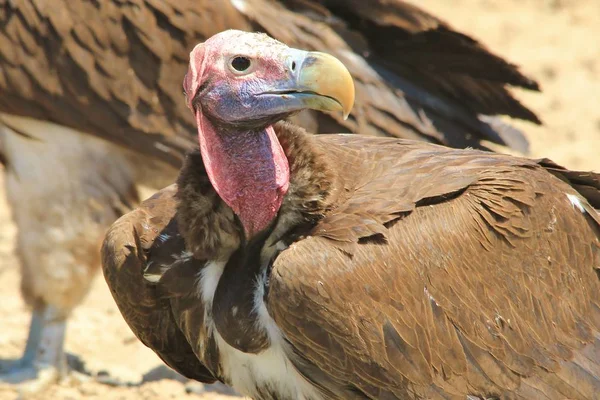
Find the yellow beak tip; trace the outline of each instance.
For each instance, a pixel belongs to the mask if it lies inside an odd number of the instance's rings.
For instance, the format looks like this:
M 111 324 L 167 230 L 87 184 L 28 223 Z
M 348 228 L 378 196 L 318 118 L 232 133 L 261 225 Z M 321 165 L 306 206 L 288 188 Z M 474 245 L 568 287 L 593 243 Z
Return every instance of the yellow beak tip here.
M 318 52 L 309 52 L 312 63 L 303 69 L 302 75 L 304 84 L 317 93 L 335 99 L 339 107 L 331 108 L 330 111 L 338 110 L 342 111 L 344 120 L 348 118 L 353 106 L 355 98 L 355 90 L 353 78 L 348 70 L 342 62 L 330 54 Z

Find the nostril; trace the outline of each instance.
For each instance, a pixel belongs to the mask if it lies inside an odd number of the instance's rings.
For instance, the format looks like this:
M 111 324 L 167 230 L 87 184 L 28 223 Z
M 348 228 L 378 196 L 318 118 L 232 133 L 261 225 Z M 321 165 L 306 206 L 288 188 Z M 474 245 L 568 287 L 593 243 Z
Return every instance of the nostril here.
M 294 71 L 295 71 L 296 67 L 296 63 L 294 60 L 291 65 L 291 70 Z

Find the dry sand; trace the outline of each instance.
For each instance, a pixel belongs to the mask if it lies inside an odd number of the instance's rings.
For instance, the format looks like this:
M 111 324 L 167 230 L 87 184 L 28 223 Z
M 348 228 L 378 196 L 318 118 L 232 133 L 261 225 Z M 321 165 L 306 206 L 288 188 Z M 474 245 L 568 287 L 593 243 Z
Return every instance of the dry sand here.
M 532 143 L 532 157 L 546 156 L 570 168 L 600 170 L 600 47 L 597 40 L 600 35 L 600 1 L 596 0 L 431 0 L 420 4 L 437 15 L 442 16 L 455 27 L 478 38 L 495 51 L 522 67 L 523 71 L 539 80 L 544 90 L 543 94 L 517 92 L 518 97 L 535 110 L 546 123 L 542 128 L 526 123 L 518 124 L 526 132 Z M 102 278 L 98 277 L 88 298 L 74 313 L 69 325 L 66 347 L 67 351 L 80 356 L 88 370 L 95 372 L 104 370 L 125 381 L 137 382 L 150 371 L 159 367 L 157 377 L 168 377 L 168 371 L 159 368 L 162 364 L 154 354 L 137 341 L 120 316 Z M 20 300 L 17 261 L 13 253 L 15 228 L 10 219 L 9 211 L 2 195 L 0 200 L 0 353 L 2 359 L 19 357 L 22 349 L 30 316 Z M 208 392 L 201 394 L 187 394 L 184 383 L 173 378 L 150 381 L 133 387 L 112 387 L 95 382 L 73 383 L 65 382 L 38 398 L 62 400 L 89 399 L 155 400 L 175 398 L 180 399 L 219 399 L 232 398 Z M 0 400 L 17 398 L 15 388 L 0 386 Z

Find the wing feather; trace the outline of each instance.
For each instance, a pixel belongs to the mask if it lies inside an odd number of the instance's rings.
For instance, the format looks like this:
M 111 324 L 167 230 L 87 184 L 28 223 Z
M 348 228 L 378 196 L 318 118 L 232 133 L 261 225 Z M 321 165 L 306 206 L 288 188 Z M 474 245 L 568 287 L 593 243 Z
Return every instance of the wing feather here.
M 171 309 L 171 300 L 163 295 L 157 286 L 144 279 L 144 273 L 158 273 L 148 269 L 147 252 L 153 247 L 155 254 L 160 244 L 156 239 L 160 235 L 179 235 L 176 227 L 168 228 L 175 213 L 175 202 L 173 198 L 176 190 L 173 185 L 160 191 L 135 210 L 122 217 L 112 225 L 108 232 L 102 247 L 102 262 L 104 275 L 113 296 L 125 320 L 139 340 L 154 351 L 166 364 L 188 378 L 208 383 L 216 380 L 210 371 L 200 362 L 188 341 L 180 329 Z M 185 249 L 180 240 L 173 250 L 180 252 Z M 160 265 L 161 259 L 155 255 L 152 259 L 155 266 Z M 168 275 L 164 281 L 164 287 L 170 288 Z M 163 253 L 173 254 L 167 249 Z
M 326 216 L 319 225 L 348 226 L 348 232 L 332 239 L 329 230 L 318 226 L 309 237 L 295 243 L 281 253 L 273 266 L 266 307 L 300 358 L 298 368 L 309 376 L 313 365 L 325 373 L 329 382 L 346 382 L 371 397 L 374 385 L 395 398 L 438 398 L 451 395 L 489 397 L 511 394 L 525 398 L 532 393 L 543 393 L 548 398 L 592 398 L 600 389 L 599 358 L 583 358 L 583 354 L 597 353 L 600 310 L 600 281 L 594 266 L 600 262 L 600 229 L 594 219 L 574 208 L 565 194 L 576 193 L 571 184 L 583 175 L 554 167 L 553 173 L 562 174 L 562 182 L 535 161 L 446 150 L 420 145 L 416 149 L 405 143 L 402 150 L 381 151 L 365 138 L 344 146 L 343 154 L 356 166 L 344 176 L 357 191 L 335 209 L 334 217 Z M 385 202 L 385 214 L 399 215 L 391 224 L 384 224 L 386 241 L 363 241 L 350 230 L 361 210 L 378 210 L 378 198 Z M 407 211 L 402 200 L 396 210 L 386 202 L 393 199 L 411 198 L 414 206 Z M 375 159 L 389 167 L 372 177 L 369 169 Z M 460 166 L 461 174 L 456 184 L 443 169 Z M 596 175 L 579 183 L 600 192 Z M 421 177 L 407 187 L 401 184 L 404 175 Z M 337 240 L 356 241 L 352 247 L 337 248 Z M 344 136 L 319 140 L 345 142 Z M 386 221 L 387 217 L 378 216 L 371 219 Z M 591 212 L 597 212 L 581 197 Z M 456 193 L 454 197 L 444 197 L 444 193 Z M 437 161 L 428 166 L 429 158 Z

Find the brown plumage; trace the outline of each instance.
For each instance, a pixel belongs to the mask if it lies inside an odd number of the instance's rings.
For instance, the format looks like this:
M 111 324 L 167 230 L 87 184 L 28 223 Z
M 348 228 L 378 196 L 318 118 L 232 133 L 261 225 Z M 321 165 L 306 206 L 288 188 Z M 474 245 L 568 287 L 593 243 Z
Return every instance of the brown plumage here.
M 6 167 L 8 197 L 18 229 L 17 244 L 22 271 L 24 299 L 34 310 L 26 354 L 11 376 L 0 376 L 15 382 L 35 375 L 40 368 L 56 368 L 55 374 L 44 374 L 52 380 L 65 373 L 62 346 L 66 318 L 86 293 L 98 265 L 96 250 L 108 224 L 137 202 L 136 183 L 159 189 L 172 182 L 185 154 L 195 144 L 193 119 L 185 109 L 180 86 L 192 45 L 228 28 L 264 31 L 295 47 L 331 52 L 346 63 L 355 79 L 357 92 L 355 111 L 347 121 L 337 114 L 307 112 L 292 118 L 310 131 L 323 133 L 348 131 L 362 134 L 413 138 L 458 147 L 484 147 L 483 139 L 526 152 L 528 143 L 522 134 L 493 116 L 502 114 L 538 123 L 537 117 L 510 94 L 508 86 L 538 90 L 537 84 L 512 65 L 471 38 L 456 31 L 446 23 L 403 1 L 373 1 L 367 10 L 361 2 L 286 0 L 203 1 L 199 0 L 66 1 L 0 0 L 0 159 Z M 50 347 L 40 350 L 39 341 Z M 56 323 L 56 329 L 44 325 Z
M 391 136 L 417 138 L 458 147 L 479 146 L 480 138 L 508 145 L 522 151 L 527 151 L 527 141 L 520 133 L 496 121 L 490 125 L 476 116 L 502 114 L 537 122 L 538 118 L 507 91 L 507 85 L 537 90 L 537 83 L 521 74 L 516 67 L 491 52 L 475 40 L 452 29 L 447 23 L 403 1 L 388 2 L 379 0 L 366 7 L 360 2 L 289 0 L 280 1 L 245 0 L 232 3 L 193 0 L 177 1 L 136 0 L 124 3 L 112 1 L 97 2 L 63 1 L 59 4 L 34 1 L 12 2 L 4 0 L 0 2 L 0 59 L 3 67 L 0 71 L 0 112 L 52 122 L 101 137 L 178 166 L 193 140 L 193 123 L 181 100 L 180 82 L 187 65 L 187 56 L 193 45 L 224 29 L 260 30 L 294 47 L 331 52 L 348 66 L 357 84 L 357 100 L 353 119 L 344 121 L 335 114 L 327 118 L 315 115 L 318 131 L 348 131 Z
M 118 220 L 107 233 L 102 252 L 104 275 L 123 316 L 137 336 L 171 366 L 187 376 L 204 381 L 218 379 L 256 399 L 490 399 L 595 399 L 600 390 L 600 175 L 567 170 L 545 159 L 533 160 L 472 150 L 459 150 L 409 140 L 348 135 L 311 135 L 286 121 L 272 124 L 267 116 L 282 118 L 277 96 L 263 104 L 264 93 L 281 93 L 290 111 L 296 111 L 295 98 L 307 106 L 323 107 L 314 98 L 338 99 L 328 109 L 347 109 L 349 83 L 335 79 L 345 73 L 333 60 L 301 52 L 304 62 L 289 65 L 289 60 L 298 60 L 298 51 L 254 35 L 226 32 L 194 49 L 185 85 L 189 105 L 197 119 L 201 149 L 189 155 L 176 184 L 164 189 Z M 231 173 L 225 182 L 217 173 L 236 152 L 234 143 L 221 154 L 220 146 L 233 138 L 244 144 L 247 159 L 256 157 L 250 139 L 272 131 L 284 155 L 289 169 L 289 184 L 273 218 L 259 232 L 248 228 L 262 222 L 263 209 L 250 216 L 238 208 L 237 197 L 251 196 L 242 190 L 232 197 L 227 184 L 239 178 Z M 234 72 L 221 65 L 233 55 L 251 60 L 249 72 Z M 230 92 L 250 102 L 257 117 L 238 118 L 246 107 L 230 100 Z M 323 64 L 326 71 L 337 68 L 337 73 L 314 78 Z M 266 180 L 261 190 L 270 190 L 271 181 Z M 279 166 L 275 149 L 270 161 Z

